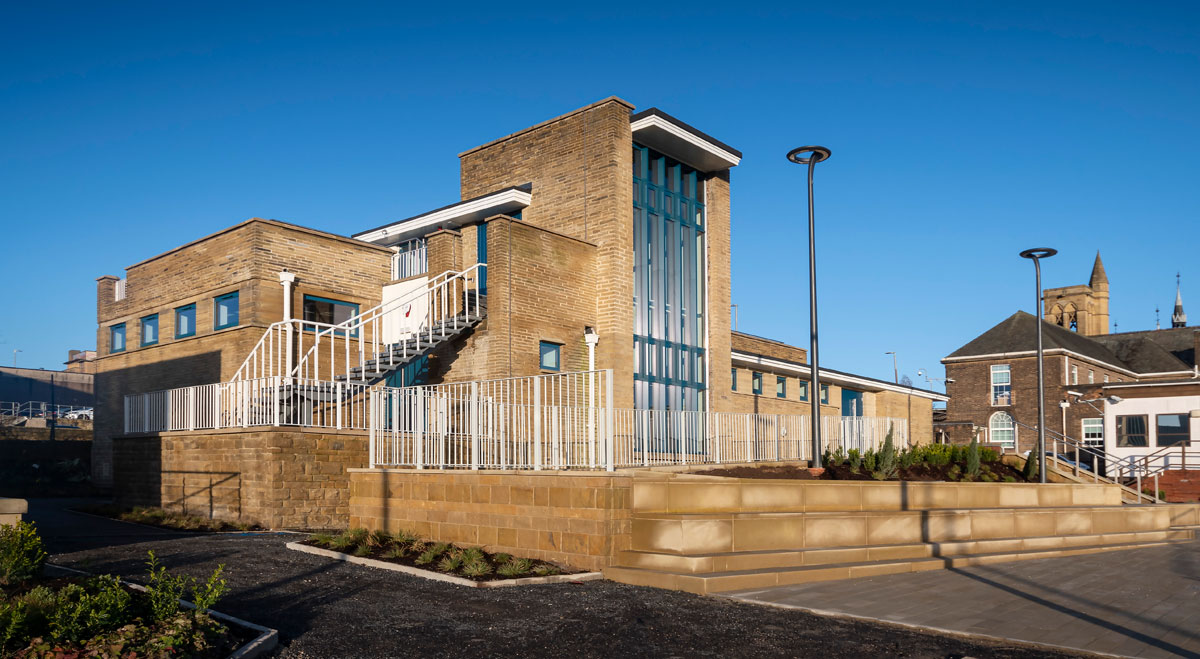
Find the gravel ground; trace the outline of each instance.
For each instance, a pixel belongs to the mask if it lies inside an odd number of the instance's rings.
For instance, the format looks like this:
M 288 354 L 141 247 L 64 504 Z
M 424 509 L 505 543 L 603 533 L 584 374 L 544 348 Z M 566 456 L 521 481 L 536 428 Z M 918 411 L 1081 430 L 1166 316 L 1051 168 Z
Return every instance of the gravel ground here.
M 146 552 L 152 548 L 166 566 L 201 578 L 224 562 L 231 591 L 216 609 L 279 630 L 282 639 L 278 657 L 471 657 L 512 656 L 782 657 L 786 656 L 1023 657 L 1079 656 L 1024 646 L 990 643 L 680 593 L 603 581 L 496 589 L 471 589 L 344 563 L 285 549 L 284 544 L 298 536 L 241 534 L 196 535 L 141 527 L 65 512 L 67 500 L 31 501 L 31 513 L 48 543 L 53 563 L 144 580 Z

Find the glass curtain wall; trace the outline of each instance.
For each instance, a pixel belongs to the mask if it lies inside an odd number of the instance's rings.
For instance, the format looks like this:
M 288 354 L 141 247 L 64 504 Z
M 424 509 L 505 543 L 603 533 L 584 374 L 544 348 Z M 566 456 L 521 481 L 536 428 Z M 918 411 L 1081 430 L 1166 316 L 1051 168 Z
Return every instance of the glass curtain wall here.
M 704 184 L 702 176 L 692 168 L 645 147 L 633 144 L 634 196 L 634 290 L 635 408 L 642 409 L 703 410 L 705 406 L 705 273 L 704 233 L 705 227 Z

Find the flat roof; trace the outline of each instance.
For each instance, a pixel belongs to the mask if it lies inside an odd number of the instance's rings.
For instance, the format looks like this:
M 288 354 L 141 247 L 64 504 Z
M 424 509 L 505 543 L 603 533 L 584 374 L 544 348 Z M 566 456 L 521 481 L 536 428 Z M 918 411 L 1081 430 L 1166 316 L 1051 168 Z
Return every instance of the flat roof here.
M 525 183 L 489 193 L 455 203 L 414 216 L 391 222 L 353 235 L 354 239 L 366 241 L 375 244 L 393 244 L 429 233 L 437 228 L 453 228 L 500 214 L 507 215 L 526 207 L 532 202 L 532 183 Z
M 653 107 L 630 116 L 633 139 L 638 142 L 690 165 L 701 171 L 709 172 L 727 169 L 738 165 L 742 157 L 741 152 L 657 108 Z

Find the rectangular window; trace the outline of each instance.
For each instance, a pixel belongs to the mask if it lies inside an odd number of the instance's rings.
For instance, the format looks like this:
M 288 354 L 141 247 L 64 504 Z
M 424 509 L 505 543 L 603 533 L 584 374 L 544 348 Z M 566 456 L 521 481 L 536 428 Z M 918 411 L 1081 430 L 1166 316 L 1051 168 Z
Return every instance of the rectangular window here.
M 1147 415 L 1142 415 L 1116 416 L 1117 426 L 1117 447 L 1148 447 L 1147 428 Z
M 1160 447 L 1181 446 L 1190 446 L 1189 414 L 1158 414 L 1156 418 L 1156 445 Z
M 763 378 L 762 373 L 756 372 L 752 372 L 752 393 L 756 395 L 761 395 L 763 392 Z
M 1095 379 L 1095 374 L 1094 370 L 1090 369 L 1088 371 L 1088 382 L 1089 384 L 1093 384 Z
M 1071 385 L 1077 385 L 1079 380 L 1078 365 L 1072 365 L 1071 370 Z
M 1103 429 L 1103 418 L 1086 418 L 1082 420 L 1082 438 L 1085 443 L 1090 444 L 1099 445 L 1103 443 L 1104 434 Z
M 1103 377 L 1103 381 L 1104 383 L 1108 383 L 1110 382 L 1110 378 L 1109 375 L 1105 374 Z
M 358 315 L 359 305 L 347 302 L 309 295 L 303 295 L 303 317 L 305 321 L 327 325 L 335 325 L 345 322 Z M 314 326 L 304 328 L 315 332 L 325 328 Z M 357 330 L 353 330 L 350 336 L 358 336 Z M 344 335 L 344 331 L 338 330 L 335 334 Z
M 175 309 L 175 339 L 188 337 L 194 335 L 196 331 L 196 305 L 193 303 Z
M 801 381 L 798 383 L 799 397 L 800 401 L 809 401 L 808 386 L 809 382 L 805 381 Z
M 218 330 L 239 325 L 239 296 L 238 292 L 234 292 L 218 296 L 214 300 L 214 330 Z
M 993 406 L 1007 406 L 1012 405 L 1011 370 L 1009 365 L 991 365 L 991 398 Z
M 140 319 L 140 346 L 150 346 L 158 343 L 158 314 L 153 314 Z
M 777 376 L 776 387 L 776 398 L 786 398 L 786 377 L 782 376 Z
M 126 347 L 126 325 L 122 323 L 110 327 L 110 347 L 109 352 L 114 353 L 124 351 Z
M 731 372 L 731 390 L 736 392 L 737 388 L 737 369 L 732 367 Z
M 543 341 L 539 343 L 540 366 L 542 370 L 560 371 L 561 366 L 560 356 L 561 345 Z
M 821 393 L 820 400 L 821 404 L 829 404 L 830 389 L 828 385 L 821 385 Z

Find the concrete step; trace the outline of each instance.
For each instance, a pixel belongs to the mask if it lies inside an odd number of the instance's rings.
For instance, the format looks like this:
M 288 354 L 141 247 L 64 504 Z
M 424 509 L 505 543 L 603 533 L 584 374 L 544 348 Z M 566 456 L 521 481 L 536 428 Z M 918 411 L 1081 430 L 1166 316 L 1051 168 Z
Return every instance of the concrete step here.
M 781 551 L 913 544 L 944 543 L 1063 536 L 1097 535 L 1146 531 L 1163 531 L 1186 520 L 1173 520 L 1168 506 L 1143 505 L 1075 506 L 1036 509 L 1022 508 L 980 508 L 882 512 L 764 513 L 725 513 L 703 514 L 639 513 L 633 516 L 631 550 L 683 555 L 694 555 L 757 551 Z
M 784 568 L 856 562 L 870 562 L 901 559 L 917 559 L 1055 549 L 1083 546 L 1094 546 L 1170 540 L 1186 540 L 1191 538 L 1191 530 L 1174 529 L 1166 530 L 1068 536 L 1052 536 L 1028 538 L 1011 538 L 958 542 L 901 544 L 860 547 L 837 547 L 817 549 L 801 549 L 684 555 L 648 551 L 626 550 L 619 554 L 616 562 L 619 566 L 659 570 L 680 573 L 696 573 L 738 571 L 765 568 Z
M 1160 546 L 1185 540 L 1164 539 L 1159 541 L 1150 541 L 1003 552 L 967 554 L 956 556 L 850 562 L 810 566 L 776 567 L 717 572 L 693 573 L 682 573 L 665 570 L 634 567 L 614 566 L 603 569 L 605 578 L 623 583 L 656 587 L 702 594 L 834 580 L 950 568 L 958 568 L 1004 562 L 1073 556 L 1094 553 Z

